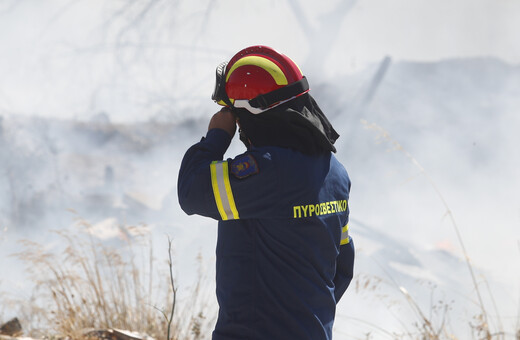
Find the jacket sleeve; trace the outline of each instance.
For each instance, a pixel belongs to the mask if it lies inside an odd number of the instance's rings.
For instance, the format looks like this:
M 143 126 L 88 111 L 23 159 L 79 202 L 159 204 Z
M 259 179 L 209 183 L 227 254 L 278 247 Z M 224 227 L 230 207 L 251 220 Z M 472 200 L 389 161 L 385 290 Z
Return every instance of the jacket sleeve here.
M 340 252 L 337 259 L 336 266 L 336 274 L 334 278 L 335 289 L 334 293 L 336 302 L 337 304 L 341 298 L 348 287 L 353 277 L 355 250 L 353 241 L 351 237 L 347 236 L 348 242 L 344 244 L 340 245 Z
M 211 184 L 210 165 L 212 162 L 222 160 L 224 154 L 231 142 L 231 137 L 228 133 L 221 129 L 210 129 L 201 141 L 187 150 L 182 161 L 179 173 L 177 187 L 179 203 L 181 207 L 188 215 L 197 214 L 209 217 L 216 219 L 220 216 L 212 194 Z
M 178 181 L 178 197 L 181 208 L 189 215 L 196 214 L 224 221 L 229 220 L 259 218 L 293 217 L 293 206 L 285 206 L 288 199 L 283 193 L 283 185 L 280 185 L 283 170 L 274 164 L 278 162 L 268 152 L 257 150 L 247 152 L 232 159 L 223 160 L 223 156 L 231 141 L 230 137 L 223 129 L 211 129 L 201 141 L 190 148 L 186 153 L 181 164 Z

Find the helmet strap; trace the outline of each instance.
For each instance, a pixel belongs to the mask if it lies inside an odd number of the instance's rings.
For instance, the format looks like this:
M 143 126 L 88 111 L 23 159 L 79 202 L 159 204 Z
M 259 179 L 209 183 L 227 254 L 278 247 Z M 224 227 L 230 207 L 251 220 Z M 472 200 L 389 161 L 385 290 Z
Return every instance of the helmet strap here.
M 309 85 L 307 80 L 305 76 L 300 80 L 283 87 L 265 94 L 260 95 L 248 101 L 252 107 L 257 108 L 266 109 L 275 104 L 279 102 L 286 101 L 297 96 L 309 91 Z
M 251 143 L 249 139 L 243 130 L 244 129 L 239 128 L 239 137 L 240 139 L 247 149 L 248 150 L 250 149 L 251 145 Z

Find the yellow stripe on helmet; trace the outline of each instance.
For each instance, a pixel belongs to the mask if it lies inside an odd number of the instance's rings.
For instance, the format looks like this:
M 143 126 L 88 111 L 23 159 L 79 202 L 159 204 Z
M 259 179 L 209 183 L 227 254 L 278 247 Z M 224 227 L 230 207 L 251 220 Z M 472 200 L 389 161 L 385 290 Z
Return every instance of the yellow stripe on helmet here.
M 220 100 L 216 103 L 219 105 L 224 106 L 228 106 L 228 104 L 222 100 Z M 233 104 L 234 104 L 235 99 L 231 98 L 228 98 L 232 105 Z
M 281 69 L 275 63 L 268 59 L 264 57 L 256 56 L 247 56 L 240 59 L 234 63 L 229 71 L 226 76 L 226 83 L 230 76 L 238 67 L 248 65 L 252 65 L 257 66 L 263 69 L 269 73 L 275 81 L 277 85 L 288 85 L 288 81 L 285 75 Z

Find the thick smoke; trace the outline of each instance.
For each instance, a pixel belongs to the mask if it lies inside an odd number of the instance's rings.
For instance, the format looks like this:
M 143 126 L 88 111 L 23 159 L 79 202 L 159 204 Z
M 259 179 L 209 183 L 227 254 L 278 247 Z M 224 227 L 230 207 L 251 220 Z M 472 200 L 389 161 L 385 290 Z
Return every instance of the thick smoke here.
M 482 292 L 489 286 L 498 309 L 488 308 L 511 330 L 518 304 L 518 225 L 520 221 L 518 130 L 520 122 L 516 111 L 520 104 L 520 67 L 496 57 L 447 58 L 419 62 L 407 60 L 392 49 L 371 55 L 372 60 L 363 59 L 369 40 L 352 39 L 352 31 L 367 14 L 372 5 L 349 1 L 318 6 L 302 1 L 273 2 L 269 22 L 279 23 L 265 30 L 265 8 L 257 2 L 246 9 L 239 0 L 232 5 L 211 1 L 202 11 L 184 1 L 137 1 L 125 7 L 93 1 L 65 2 L 56 7 L 10 1 L 0 6 L 0 42 L 10 47 L 0 65 L 0 252 L 2 266 L 9 274 L 0 278 L 0 288 L 8 294 L 23 295 L 29 286 L 21 266 L 7 255 L 20 250 L 17 240 L 25 238 L 40 241 L 50 248 L 60 246 L 49 230 L 71 228 L 78 217 L 90 221 L 97 236 L 117 245 L 121 225 L 147 224 L 152 231 L 155 257 L 166 258 L 166 235 L 173 237 L 181 287 L 196 276 L 195 259 L 200 252 L 208 268 L 212 267 L 216 233 L 214 220 L 186 216 L 177 205 L 176 186 L 178 168 L 184 151 L 204 135 L 210 115 L 220 109 L 210 100 L 215 66 L 242 47 L 260 42 L 278 48 L 298 61 L 311 82 L 312 93 L 340 135 L 337 155 L 352 176 L 351 230 L 357 249 L 356 280 L 338 307 L 337 335 L 359 336 L 380 326 L 388 332 L 403 332 L 403 322 L 410 326 L 416 315 L 399 286 L 404 287 L 423 310 L 432 310 L 432 298 L 452 304 L 453 323 L 466 321 L 479 312 L 465 256 L 469 256 Z M 232 157 L 244 149 L 236 137 L 226 156 Z M 237 13 L 235 22 L 221 20 L 230 11 Z M 18 32 L 15 36 L 5 37 L 6 27 Z M 491 297 L 485 293 L 484 302 L 491 307 Z M 366 35 L 374 37 L 375 26 Z M 287 29 L 281 35 L 280 22 Z M 31 19 L 34 25 L 21 25 Z

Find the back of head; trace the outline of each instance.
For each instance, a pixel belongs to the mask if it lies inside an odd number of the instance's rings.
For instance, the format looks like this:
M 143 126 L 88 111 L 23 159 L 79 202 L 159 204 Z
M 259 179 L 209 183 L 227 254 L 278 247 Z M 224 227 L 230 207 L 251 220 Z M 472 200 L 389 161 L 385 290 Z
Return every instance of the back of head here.
M 247 146 L 250 142 L 255 146 L 277 146 L 291 148 L 307 154 L 317 154 L 325 152 L 336 151 L 333 145 L 339 136 L 309 93 L 309 84 L 298 67 L 291 59 L 269 47 L 259 45 L 245 48 L 232 57 L 229 62 L 220 64 L 217 68 L 217 80 L 212 99 L 221 105 L 229 106 L 239 120 L 241 131 L 241 138 Z

